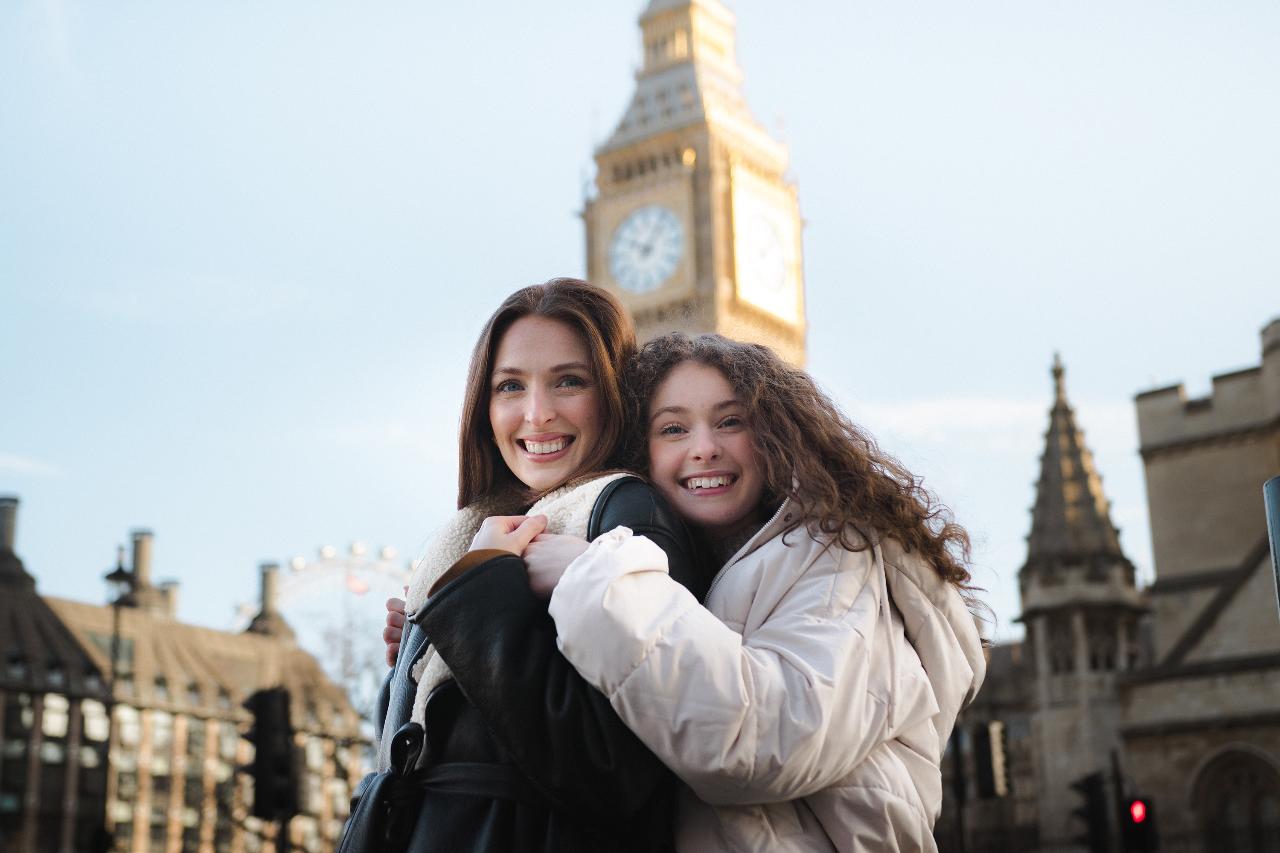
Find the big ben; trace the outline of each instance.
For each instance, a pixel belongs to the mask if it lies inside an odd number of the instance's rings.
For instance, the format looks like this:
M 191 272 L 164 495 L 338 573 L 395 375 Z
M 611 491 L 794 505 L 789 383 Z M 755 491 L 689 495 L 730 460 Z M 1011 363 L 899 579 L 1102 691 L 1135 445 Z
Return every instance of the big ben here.
M 650 0 L 639 21 L 643 39 L 643 64 L 636 77 L 635 94 L 613 133 L 596 151 L 596 194 L 585 205 L 588 279 L 619 294 L 634 315 L 641 340 L 675 329 L 693 334 L 709 331 L 768 344 L 792 364 L 804 365 L 806 328 L 800 216 L 796 188 L 787 178 L 788 152 L 752 117 L 741 90 L 743 73 L 736 60 L 734 16 L 721 0 Z

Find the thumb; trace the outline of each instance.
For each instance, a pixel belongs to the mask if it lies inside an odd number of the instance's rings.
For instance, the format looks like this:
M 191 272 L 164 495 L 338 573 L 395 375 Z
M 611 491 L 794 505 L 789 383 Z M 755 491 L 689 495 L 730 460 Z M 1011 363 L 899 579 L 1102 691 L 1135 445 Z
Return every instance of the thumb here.
M 547 523 L 546 516 L 537 515 L 526 517 L 512 533 L 520 547 L 521 551 L 537 536 L 545 530 Z

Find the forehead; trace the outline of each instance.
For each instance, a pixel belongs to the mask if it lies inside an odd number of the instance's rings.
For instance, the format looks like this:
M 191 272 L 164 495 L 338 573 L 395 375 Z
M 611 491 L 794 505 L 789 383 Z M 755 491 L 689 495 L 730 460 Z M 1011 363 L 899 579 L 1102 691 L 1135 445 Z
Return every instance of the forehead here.
M 590 364 L 587 346 L 575 329 L 563 321 L 543 316 L 531 315 L 516 320 L 503 334 L 495 351 L 493 369 L 515 369 L 526 372 L 534 372 L 554 366 L 574 362 Z
M 708 409 L 724 402 L 738 399 L 729 381 L 719 369 L 699 362 L 687 361 L 675 367 L 657 387 L 650 402 L 650 412 L 669 407 L 682 408 L 693 410 Z

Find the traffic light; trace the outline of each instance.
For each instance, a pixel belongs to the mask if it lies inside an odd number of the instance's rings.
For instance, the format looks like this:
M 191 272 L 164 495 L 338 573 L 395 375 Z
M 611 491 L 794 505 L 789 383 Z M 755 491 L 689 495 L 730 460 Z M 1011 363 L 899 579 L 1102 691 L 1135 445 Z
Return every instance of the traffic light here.
M 295 757 L 294 734 L 289 714 L 289 694 L 283 687 L 276 687 L 257 691 L 246 700 L 243 706 L 253 714 L 253 725 L 246 737 L 255 747 L 255 755 L 249 770 L 254 783 L 253 816 L 269 820 L 287 820 L 298 813 L 298 772 Z
M 1086 848 L 1092 853 L 1109 853 L 1108 834 L 1108 799 L 1106 795 L 1105 777 L 1102 771 L 1096 771 L 1082 777 L 1071 783 L 1071 788 L 1081 795 L 1081 804 L 1072 810 L 1072 815 L 1082 820 L 1085 825 L 1085 831 L 1072 838 L 1075 843 Z
M 1008 796 L 1007 765 L 1006 761 L 1007 749 L 1004 723 L 997 720 L 977 727 L 973 734 L 974 755 L 978 794 L 981 799 Z
M 1125 853 L 1153 853 L 1158 850 L 1158 838 L 1153 805 L 1147 797 L 1131 796 L 1123 799 L 1123 807 L 1121 815 L 1121 831 L 1122 845 Z

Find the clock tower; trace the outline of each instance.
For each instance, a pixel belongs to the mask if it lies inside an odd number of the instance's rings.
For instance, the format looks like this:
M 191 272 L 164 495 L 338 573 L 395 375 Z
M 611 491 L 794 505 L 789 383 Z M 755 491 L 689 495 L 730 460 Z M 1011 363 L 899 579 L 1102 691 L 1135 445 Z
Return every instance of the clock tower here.
M 675 330 L 694 334 L 712 331 L 769 345 L 791 364 L 804 365 L 806 332 L 800 214 L 795 186 L 787 180 L 788 151 L 752 117 L 741 90 L 742 73 L 735 56 L 735 17 L 721 0 L 650 0 L 639 21 L 643 39 L 643 59 L 633 98 L 613 134 L 596 150 L 596 192 L 584 209 L 588 279 L 619 294 L 633 314 L 641 340 Z

